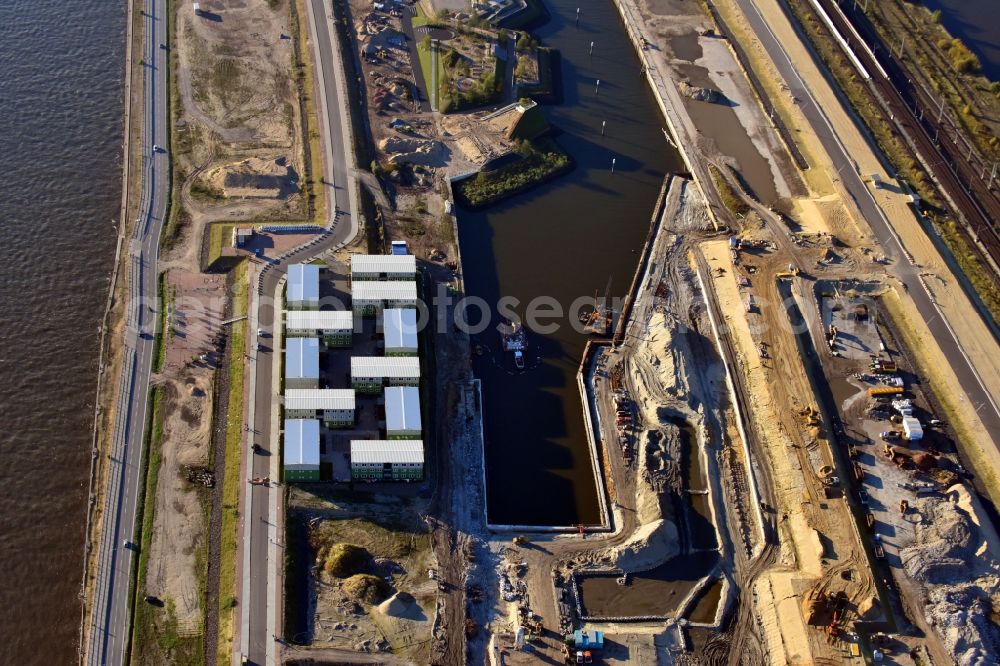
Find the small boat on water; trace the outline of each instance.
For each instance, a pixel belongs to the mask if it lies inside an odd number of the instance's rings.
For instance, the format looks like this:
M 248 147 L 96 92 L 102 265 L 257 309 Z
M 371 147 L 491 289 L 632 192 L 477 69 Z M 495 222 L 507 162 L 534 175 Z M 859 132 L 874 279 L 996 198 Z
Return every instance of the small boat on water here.
M 602 337 L 607 337 L 611 331 L 613 320 L 613 313 L 611 305 L 610 293 L 611 285 L 611 278 L 609 277 L 604 296 L 603 302 L 600 301 L 596 292 L 594 296 L 594 309 L 581 315 L 581 320 L 587 333 Z
M 523 326 L 520 322 L 512 322 L 508 320 L 501 326 L 500 333 L 503 348 L 505 352 L 510 352 L 513 356 L 514 363 L 517 369 L 522 370 L 525 368 L 524 352 L 528 349 L 527 335 Z

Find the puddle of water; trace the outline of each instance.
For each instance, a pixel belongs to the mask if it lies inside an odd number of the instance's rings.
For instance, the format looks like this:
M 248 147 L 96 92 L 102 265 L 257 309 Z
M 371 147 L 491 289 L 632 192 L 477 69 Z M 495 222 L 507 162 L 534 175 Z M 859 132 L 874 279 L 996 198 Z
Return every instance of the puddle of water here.
M 702 102 L 684 98 L 685 105 L 699 131 L 713 140 L 721 153 L 736 160 L 740 173 L 760 201 L 769 205 L 777 204 L 778 196 L 769 163 L 759 152 L 742 126 L 734 109 L 726 104 Z M 688 64 L 681 64 L 676 67 L 692 86 L 717 90 L 704 67 Z M 742 128 L 734 131 L 734 127 Z
M 690 495 L 690 504 L 692 511 L 688 515 L 692 547 L 696 549 L 713 549 L 717 547 L 717 543 L 711 509 L 708 495 L 702 494 Z
M 702 49 L 698 41 L 698 35 L 694 33 L 685 33 L 687 34 L 677 35 L 670 39 L 670 46 L 673 53 L 677 59 L 693 62 L 702 57 L 703 53 Z
M 688 619 L 692 622 L 709 624 L 714 621 L 718 608 L 723 587 L 721 579 L 716 579 L 700 594 L 695 606 Z
M 581 599 L 585 615 L 603 617 L 661 616 L 674 613 L 680 603 L 694 587 L 716 564 L 719 556 L 715 553 L 696 553 L 677 557 L 646 573 L 629 576 L 629 583 L 625 586 L 618 585 L 614 576 L 579 576 L 578 581 Z
M 694 429 L 685 419 L 672 419 L 673 424 L 678 427 L 681 444 L 682 465 L 684 472 L 684 487 L 689 490 L 699 491 L 707 489 L 706 479 L 703 472 L 702 459 Z

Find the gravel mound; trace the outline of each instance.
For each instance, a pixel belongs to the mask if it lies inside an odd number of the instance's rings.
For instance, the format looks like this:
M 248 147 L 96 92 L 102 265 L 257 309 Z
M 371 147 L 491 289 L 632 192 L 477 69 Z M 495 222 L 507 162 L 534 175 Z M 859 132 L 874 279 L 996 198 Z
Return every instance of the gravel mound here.
M 946 497 L 932 497 L 917 501 L 914 505 L 922 519 L 916 526 L 916 540 L 913 546 L 900 550 L 900 556 L 907 575 L 923 586 L 926 596 L 925 612 L 930 623 L 935 626 L 944 643 L 961 666 L 983 666 L 1000 663 L 1000 628 L 992 620 L 993 609 L 1000 609 L 1000 562 L 992 545 L 996 543 L 996 533 L 976 500 L 963 485 L 956 485 L 949 489 Z

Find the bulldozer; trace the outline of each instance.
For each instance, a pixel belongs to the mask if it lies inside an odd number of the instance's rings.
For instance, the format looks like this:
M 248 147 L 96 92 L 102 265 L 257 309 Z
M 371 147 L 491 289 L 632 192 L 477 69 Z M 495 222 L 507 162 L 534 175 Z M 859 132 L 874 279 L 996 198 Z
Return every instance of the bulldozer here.
M 804 419 L 807 425 L 818 427 L 820 424 L 819 411 L 810 405 L 807 405 L 804 409 L 800 411 L 800 414 Z

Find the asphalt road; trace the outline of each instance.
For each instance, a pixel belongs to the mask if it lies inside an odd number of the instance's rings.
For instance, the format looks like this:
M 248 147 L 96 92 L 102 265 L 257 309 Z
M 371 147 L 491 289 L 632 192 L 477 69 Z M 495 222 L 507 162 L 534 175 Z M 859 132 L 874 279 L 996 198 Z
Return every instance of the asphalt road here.
M 154 353 L 157 298 L 157 263 L 160 233 L 169 195 L 169 155 L 153 151 L 153 145 L 168 146 L 167 105 L 167 51 L 158 47 L 166 42 L 166 0 L 146 0 L 143 13 L 144 44 L 143 49 L 143 118 L 141 198 L 134 236 L 125 248 L 131 258 L 131 269 L 128 273 L 127 326 L 106 494 L 104 500 L 91 624 L 88 630 L 88 663 L 96 666 L 125 663 L 131 607 L 130 589 L 132 561 L 144 544 L 138 543 L 128 549 L 123 545 L 125 541 L 135 542 L 137 504 L 140 491 L 144 433 L 148 417 L 149 380 Z
M 234 656 L 236 664 L 244 656 L 250 664 L 275 664 L 274 636 L 280 625 L 277 600 L 281 598 L 279 569 L 283 564 L 282 553 L 274 536 L 282 532 L 283 516 L 278 515 L 277 493 L 282 492 L 280 485 L 249 485 L 249 478 L 274 476 L 272 465 L 278 458 L 278 443 L 272 436 L 280 424 L 272 424 L 273 354 L 282 352 L 272 348 L 275 326 L 281 326 L 280 304 L 271 301 L 290 264 L 302 262 L 352 240 L 357 233 L 354 162 L 349 132 L 350 117 L 340 53 L 336 50 L 328 6 L 321 0 L 308 0 L 307 9 L 317 74 L 320 131 L 324 146 L 324 180 L 331 214 L 326 232 L 308 244 L 271 261 L 259 274 L 256 298 L 257 308 L 250 316 L 251 357 L 255 363 L 253 425 L 247 445 L 247 492 L 243 503 L 250 508 L 241 512 L 246 518 L 242 548 L 249 550 L 249 559 L 244 551 L 243 565 L 241 629 Z M 255 442 L 269 455 L 253 455 L 248 448 Z M 261 329 L 264 335 L 257 340 L 257 329 Z
M 909 259 L 898 236 L 873 198 L 866 184 L 856 171 L 854 163 L 837 137 L 830 123 L 817 104 L 786 53 L 751 0 L 737 0 L 750 25 L 789 87 L 790 93 L 801 100 L 800 106 L 812 129 L 833 161 L 833 165 L 843 184 L 853 198 L 887 254 L 893 261 L 893 271 L 908 292 L 938 345 L 949 360 L 967 399 L 977 411 L 994 445 L 1000 448 L 1000 409 L 965 353 L 953 330 L 928 293 L 919 277 L 919 270 Z
M 1000 262 L 1000 238 L 996 226 L 1000 213 L 1000 202 L 980 176 L 983 172 L 981 164 L 974 164 L 971 148 L 959 145 L 952 135 L 954 124 L 948 116 L 942 124 L 935 121 L 939 108 L 937 101 L 922 93 L 921 88 L 913 82 L 899 60 L 888 53 L 878 34 L 861 8 L 850 4 L 840 6 L 825 0 L 825 9 L 872 77 L 871 82 L 891 109 L 893 122 L 917 144 L 929 170 L 975 231 L 981 242 L 994 259 Z M 853 37 L 853 27 L 869 45 L 874 44 L 874 51 L 859 47 Z M 879 66 L 886 72 L 888 79 L 878 73 Z

